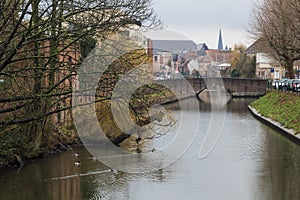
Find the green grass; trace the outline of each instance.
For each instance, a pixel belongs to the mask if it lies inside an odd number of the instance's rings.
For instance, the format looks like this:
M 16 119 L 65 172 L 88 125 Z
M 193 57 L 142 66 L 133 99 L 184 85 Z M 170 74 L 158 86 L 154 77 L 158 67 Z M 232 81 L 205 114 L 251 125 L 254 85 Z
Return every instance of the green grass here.
M 287 128 L 292 129 L 294 130 L 296 134 L 300 134 L 300 96 L 296 94 L 285 92 L 281 92 L 273 91 L 268 93 L 263 97 L 252 103 L 251 106 L 255 108 L 259 113 L 265 117 L 269 118 L 280 123 L 283 126 Z

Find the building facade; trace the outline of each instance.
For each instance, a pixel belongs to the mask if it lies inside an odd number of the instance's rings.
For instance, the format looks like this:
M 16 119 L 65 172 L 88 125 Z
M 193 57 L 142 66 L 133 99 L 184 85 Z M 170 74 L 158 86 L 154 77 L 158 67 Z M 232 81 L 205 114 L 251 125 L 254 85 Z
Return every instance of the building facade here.
M 265 46 L 261 44 L 261 40 L 257 40 L 251 45 L 246 49 L 246 53 L 248 56 L 255 57 L 256 59 L 256 77 L 261 79 L 265 79 L 280 80 L 285 76 L 285 70 L 283 66 L 276 60 L 270 56 L 270 50 L 265 47 Z

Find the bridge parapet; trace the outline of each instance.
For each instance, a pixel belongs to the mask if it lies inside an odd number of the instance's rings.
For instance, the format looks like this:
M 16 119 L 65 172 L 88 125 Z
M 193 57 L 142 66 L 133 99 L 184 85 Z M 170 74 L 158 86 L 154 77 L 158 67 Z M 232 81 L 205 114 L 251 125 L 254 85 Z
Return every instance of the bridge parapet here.
M 228 78 L 223 78 L 223 80 L 225 87 L 230 94 L 235 97 L 251 97 L 262 96 L 266 94 L 267 86 L 267 80 L 258 79 L 254 79 Z
M 267 84 L 267 80 L 257 79 L 252 79 L 230 78 L 225 78 L 211 77 L 209 78 L 196 78 L 178 79 L 174 79 L 162 80 L 156 81 L 157 84 L 168 85 L 168 87 L 179 94 L 183 96 L 194 95 L 199 95 L 203 90 L 208 89 L 212 90 L 214 88 L 218 89 L 219 88 L 225 89 L 228 92 L 234 97 L 253 97 L 262 96 L 266 94 Z M 191 90 L 190 85 L 192 88 Z

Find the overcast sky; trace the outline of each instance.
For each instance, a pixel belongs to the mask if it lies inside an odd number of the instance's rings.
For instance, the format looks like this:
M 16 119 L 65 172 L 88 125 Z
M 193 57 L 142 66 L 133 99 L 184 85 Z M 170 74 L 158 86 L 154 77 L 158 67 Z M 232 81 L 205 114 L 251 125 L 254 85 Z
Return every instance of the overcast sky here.
M 253 8 L 253 0 L 153 0 L 155 12 L 160 16 L 163 21 L 165 26 L 169 29 L 184 35 L 198 43 L 204 42 L 212 49 L 217 48 L 218 35 L 220 27 L 222 29 L 223 39 L 223 46 L 227 45 L 232 48 L 236 44 L 243 44 L 248 45 L 252 42 L 246 30 L 246 25 L 248 27 L 251 16 L 251 12 Z M 157 39 L 168 39 L 166 38 L 159 38 L 155 32 L 147 35 Z M 169 37 L 172 39 L 177 39 L 175 38 Z

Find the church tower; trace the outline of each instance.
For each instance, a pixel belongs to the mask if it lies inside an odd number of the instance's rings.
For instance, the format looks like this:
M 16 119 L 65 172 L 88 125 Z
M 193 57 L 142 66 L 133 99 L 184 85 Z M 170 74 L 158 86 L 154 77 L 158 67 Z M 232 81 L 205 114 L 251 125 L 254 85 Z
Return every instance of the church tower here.
M 222 35 L 221 28 L 219 31 L 219 35 L 218 46 L 218 50 L 223 50 L 223 46 Z

